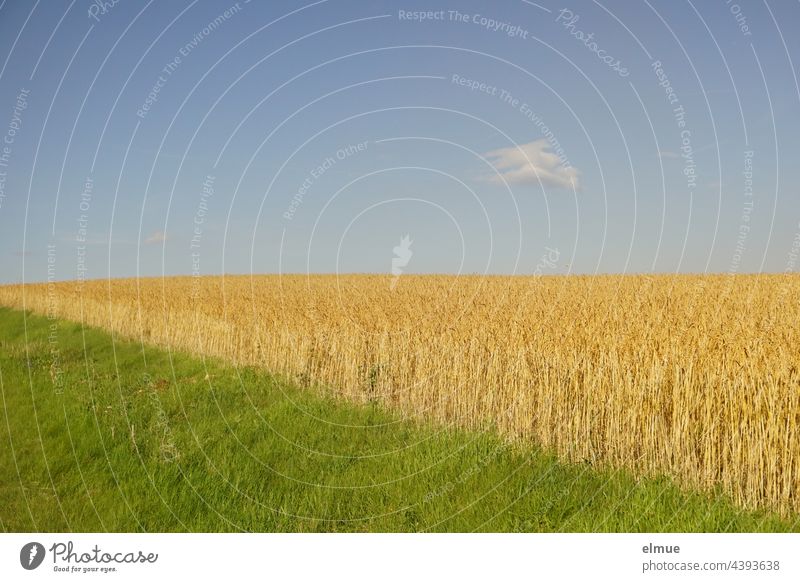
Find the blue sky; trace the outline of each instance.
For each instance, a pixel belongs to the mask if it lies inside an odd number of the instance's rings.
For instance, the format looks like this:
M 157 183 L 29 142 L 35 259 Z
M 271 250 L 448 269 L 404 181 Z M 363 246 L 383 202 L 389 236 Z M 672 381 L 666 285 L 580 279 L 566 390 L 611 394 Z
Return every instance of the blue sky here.
M 800 95 L 794 65 L 800 61 L 799 40 L 791 28 L 800 15 L 797 2 L 569 2 L 313 2 L 29 2 L 6 0 L 0 7 L 0 282 L 186 274 L 301 272 L 389 272 L 405 235 L 404 273 L 784 272 L 796 270 L 800 230 L 799 159 Z

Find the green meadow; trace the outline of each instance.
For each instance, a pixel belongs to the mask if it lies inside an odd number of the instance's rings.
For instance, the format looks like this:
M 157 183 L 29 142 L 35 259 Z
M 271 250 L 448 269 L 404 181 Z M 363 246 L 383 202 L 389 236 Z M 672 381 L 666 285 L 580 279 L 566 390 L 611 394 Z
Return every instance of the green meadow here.
M 582 464 L 564 464 L 545 451 L 508 445 L 491 433 L 472 433 L 405 420 L 377 405 L 358 406 L 330 399 L 311 389 L 302 389 L 263 371 L 149 347 L 76 324 L 0 308 L 0 385 L 2 409 L 0 428 L 0 531 L 220 532 L 225 531 L 294 532 L 563 532 L 631 532 L 654 531 L 707 532 L 800 531 L 799 521 L 738 508 L 723 496 L 684 492 L 665 478 L 640 479 L 624 472 Z

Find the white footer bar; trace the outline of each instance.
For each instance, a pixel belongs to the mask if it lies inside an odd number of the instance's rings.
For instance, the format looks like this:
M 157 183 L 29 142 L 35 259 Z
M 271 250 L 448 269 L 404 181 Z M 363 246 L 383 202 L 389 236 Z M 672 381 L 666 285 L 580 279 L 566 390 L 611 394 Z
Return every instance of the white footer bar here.
M 33 534 L 0 534 L 0 580 L 165 580 L 220 579 L 227 580 L 264 579 L 373 581 L 476 580 L 750 580 L 767 581 L 800 580 L 800 534 Z

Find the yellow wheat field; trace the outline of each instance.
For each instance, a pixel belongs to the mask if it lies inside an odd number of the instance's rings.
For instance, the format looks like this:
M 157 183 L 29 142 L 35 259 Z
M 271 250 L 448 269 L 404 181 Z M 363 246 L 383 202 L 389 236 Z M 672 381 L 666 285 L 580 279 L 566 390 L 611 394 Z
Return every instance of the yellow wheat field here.
M 538 443 L 566 459 L 628 468 L 640 474 L 669 474 L 685 485 L 707 490 L 718 486 L 744 507 L 769 507 L 785 513 L 800 511 L 800 277 L 794 275 L 493 277 L 403 276 L 393 290 L 390 276 L 301 276 L 297 275 L 118 280 L 0 287 L 0 303 L 106 328 L 124 336 L 273 370 L 355 401 L 379 401 L 407 415 L 470 428 L 493 427 L 511 439 Z

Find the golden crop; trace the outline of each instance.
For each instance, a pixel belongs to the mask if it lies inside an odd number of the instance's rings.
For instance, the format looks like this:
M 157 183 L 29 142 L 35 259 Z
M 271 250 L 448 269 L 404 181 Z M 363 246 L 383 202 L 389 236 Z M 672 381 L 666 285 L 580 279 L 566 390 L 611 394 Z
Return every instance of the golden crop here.
M 745 507 L 771 507 L 786 513 L 800 511 L 800 277 L 794 275 L 493 277 L 403 276 L 393 290 L 388 276 L 275 276 L 254 276 L 121 280 L 0 287 L 0 303 L 79 321 L 146 342 L 229 359 L 238 364 L 260 366 L 355 401 L 379 401 L 407 415 L 470 428 L 492 427 L 515 440 L 538 443 L 568 459 L 631 469 L 641 474 L 669 474 L 685 485 L 707 490 L 718 486 Z

